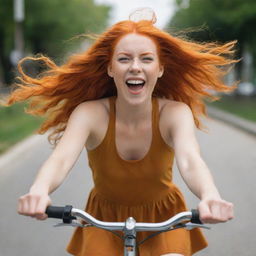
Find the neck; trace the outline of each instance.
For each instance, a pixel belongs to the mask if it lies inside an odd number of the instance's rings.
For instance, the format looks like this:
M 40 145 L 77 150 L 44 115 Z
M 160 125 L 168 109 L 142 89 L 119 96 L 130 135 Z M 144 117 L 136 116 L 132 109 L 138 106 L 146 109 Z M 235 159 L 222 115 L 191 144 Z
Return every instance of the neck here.
M 116 102 L 116 118 L 117 120 L 125 125 L 129 126 L 133 126 L 135 127 L 141 124 L 142 123 L 146 122 L 151 119 L 152 107 L 152 103 L 151 98 L 146 101 L 139 104 L 133 105 L 128 102 L 121 99 L 117 97 Z

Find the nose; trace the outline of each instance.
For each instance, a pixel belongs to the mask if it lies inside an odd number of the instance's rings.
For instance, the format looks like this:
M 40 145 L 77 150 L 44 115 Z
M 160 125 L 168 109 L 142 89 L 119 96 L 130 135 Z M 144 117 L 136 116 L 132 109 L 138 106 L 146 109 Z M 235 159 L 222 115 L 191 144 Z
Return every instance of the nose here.
M 141 71 L 141 66 L 139 62 L 139 60 L 135 59 L 131 62 L 130 68 L 129 66 L 129 70 L 131 73 L 135 72 L 136 73 Z

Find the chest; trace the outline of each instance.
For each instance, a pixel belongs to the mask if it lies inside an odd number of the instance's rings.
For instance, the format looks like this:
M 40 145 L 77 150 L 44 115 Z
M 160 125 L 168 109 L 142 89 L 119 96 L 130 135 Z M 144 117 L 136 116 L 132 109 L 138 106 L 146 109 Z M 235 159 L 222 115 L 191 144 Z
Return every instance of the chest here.
M 153 137 L 153 129 L 159 129 L 160 135 L 162 138 L 157 139 L 163 139 L 167 145 L 172 146 L 168 133 L 167 125 L 165 123 L 164 118 L 161 117 L 160 113 L 164 103 L 164 101 L 159 101 L 159 118 L 158 123 L 152 124 L 152 120 L 150 120 L 144 124 L 137 127 L 129 127 L 120 123 L 116 119 L 115 126 L 114 140 L 113 142 L 116 149 L 117 153 L 122 159 L 127 160 L 138 160 L 143 158 L 146 156 L 150 149 Z M 109 123 L 109 115 L 107 115 L 106 118 L 100 118 L 105 122 L 101 121 L 99 124 L 95 125 L 95 129 L 88 139 L 86 145 L 87 150 L 92 150 L 99 146 L 102 142 L 106 135 Z
M 153 135 L 151 123 L 145 124 L 138 128 L 130 128 L 123 126 L 120 124 L 116 123 L 115 144 L 118 153 L 120 157 L 126 160 L 136 160 L 141 159 L 147 154 L 150 149 Z

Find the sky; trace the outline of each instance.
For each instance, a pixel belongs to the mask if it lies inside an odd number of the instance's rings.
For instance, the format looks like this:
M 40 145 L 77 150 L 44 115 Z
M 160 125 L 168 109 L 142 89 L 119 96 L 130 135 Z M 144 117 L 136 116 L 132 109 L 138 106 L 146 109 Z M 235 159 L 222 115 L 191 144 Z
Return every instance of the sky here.
M 174 4 L 175 0 L 95 0 L 96 3 L 103 4 L 108 4 L 113 6 L 113 10 L 111 16 L 111 20 L 109 25 L 111 25 L 119 21 L 129 19 L 129 17 L 130 13 L 131 13 L 138 8 L 147 7 L 153 9 L 156 15 L 157 19 L 155 26 L 160 27 L 158 28 L 163 28 L 165 25 L 170 19 L 174 12 Z

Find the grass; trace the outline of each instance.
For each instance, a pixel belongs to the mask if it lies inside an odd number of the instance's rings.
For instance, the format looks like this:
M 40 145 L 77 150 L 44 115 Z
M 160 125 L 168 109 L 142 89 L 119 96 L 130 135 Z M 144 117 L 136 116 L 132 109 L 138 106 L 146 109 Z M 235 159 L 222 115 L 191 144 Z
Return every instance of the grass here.
M 220 108 L 220 109 L 231 113 L 246 119 L 252 121 L 256 122 L 256 97 L 249 97 L 235 96 L 231 96 L 225 95 L 219 101 L 211 103 L 208 103 L 209 106 Z
M 24 112 L 24 107 L 27 105 L 23 103 L 18 103 L 12 106 L 6 107 L 0 106 L 0 154 L 2 153 L 21 140 L 30 135 L 36 130 L 38 129 L 40 124 L 42 123 L 42 119 L 40 118 L 29 115 Z

